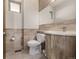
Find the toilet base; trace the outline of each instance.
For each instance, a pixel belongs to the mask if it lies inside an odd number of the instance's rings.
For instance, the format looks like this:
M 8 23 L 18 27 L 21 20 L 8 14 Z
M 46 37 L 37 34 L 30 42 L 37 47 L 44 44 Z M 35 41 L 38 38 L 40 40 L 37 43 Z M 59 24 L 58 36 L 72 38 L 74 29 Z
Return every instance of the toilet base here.
M 41 54 L 41 46 L 38 46 L 34 47 L 30 47 L 29 54 L 32 55 Z

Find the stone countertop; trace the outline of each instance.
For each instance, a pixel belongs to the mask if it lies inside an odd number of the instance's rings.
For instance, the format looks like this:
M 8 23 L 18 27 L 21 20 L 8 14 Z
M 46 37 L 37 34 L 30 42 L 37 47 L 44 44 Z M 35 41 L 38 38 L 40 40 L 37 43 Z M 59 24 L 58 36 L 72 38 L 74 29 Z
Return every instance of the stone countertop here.
M 59 35 L 74 36 L 76 36 L 76 26 L 75 21 L 71 22 L 73 21 L 68 21 L 63 24 L 62 23 L 64 22 L 56 24 L 52 25 L 54 24 L 49 25 L 45 25 L 41 28 L 40 28 L 38 32 L 40 32 L 41 34 L 41 32 L 46 34 Z M 65 25 L 65 23 L 66 23 L 66 24 Z
M 58 35 L 71 36 L 76 36 L 76 32 L 74 31 L 39 31 L 37 32 L 42 33 L 52 35 Z

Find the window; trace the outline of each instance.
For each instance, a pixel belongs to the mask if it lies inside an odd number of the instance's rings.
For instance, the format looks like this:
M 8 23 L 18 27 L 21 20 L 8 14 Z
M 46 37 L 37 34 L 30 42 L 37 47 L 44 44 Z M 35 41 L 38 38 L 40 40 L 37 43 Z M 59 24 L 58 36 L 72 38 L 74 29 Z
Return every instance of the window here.
M 21 4 L 18 2 L 10 2 L 9 6 L 10 4 L 10 11 L 20 13 L 21 11 Z

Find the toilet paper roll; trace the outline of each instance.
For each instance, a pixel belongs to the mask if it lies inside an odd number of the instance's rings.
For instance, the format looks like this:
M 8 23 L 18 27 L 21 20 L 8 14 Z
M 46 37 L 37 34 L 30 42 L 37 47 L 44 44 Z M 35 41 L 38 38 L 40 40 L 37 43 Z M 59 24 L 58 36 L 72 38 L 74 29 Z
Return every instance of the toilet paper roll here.
M 13 35 L 11 39 L 10 40 L 10 41 L 14 41 L 15 39 L 15 37 Z

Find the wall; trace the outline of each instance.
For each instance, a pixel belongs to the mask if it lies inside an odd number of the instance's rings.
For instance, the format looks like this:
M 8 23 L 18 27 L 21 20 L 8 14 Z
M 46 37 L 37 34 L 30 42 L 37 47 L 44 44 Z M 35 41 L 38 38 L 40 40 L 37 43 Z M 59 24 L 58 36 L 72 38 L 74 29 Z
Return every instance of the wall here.
M 41 11 L 39 13 L 39 8 L 38 4 L 39 6 L 38 2 L 39 4 L 38 0 L 24 0 L 24 28 L 29 29 L 38 29 L 39 27 L 39 25 L 43 24 L 47 24 L 53 22 L 53 20 L 51 20 L 51 16 L 49 12 L 50 11 L 53 9 L 49 6 L 45 8 Z M 21 29 L 22 25 L 22 15 L 23 14 L 19 13 L 8 12 L 8 20 L 5 22 L 7 23 L 6 26 L 8 28 L 16 28 Z M 21 0 L 15 0 L 19 2 Z
M 57 0 L 59 1 L 55 1 L 55 2 L 50 4 L 50 6 L 49 5 L 41 11 L 40 12 L 40 16 L 39 14 L 40 18 L 39 16 L 40 20 L 40 25 L 45 24 L 53 23 L 53 19 L 51 19 L 51 15 L 50 15 L 49 11 L 51 11 L 53 7 L 50 7 L 53 6 L 55 7 L 55 12 L 56 10 L 55 15 L 55 22 L 60 22 L 66 20 L 76 20 L 76 0 Z
M 20 13 L 16 13 L 8 11 L 8 19 L 6 21 L 6 51 L 9 52 L 9 51 L 13 53 L 16 49 L 17 50 L 21 49 L 22 45 L 21 47 L 22 36 L 22 33 L 21 28 L 22 30 L 21 26 L 22 28 L 22 14 Z M 39 18 L 38 14 L 39 16 L 38 11 L 38 2 L 37 4 L 38 0 L 24 0 L 24 29 L 25 27 L 24 32 L 24 45 L 26 49 L 27 42 L 28 40 L 33 39 L 35 38 L 33 38 L 37 30 L 35 30 L 39 28 L 38 24 L 39 26 Z M 12 36 L 16 37 L 15 38 L 15 39 L 12 43 L 10 39 L 13 37 Z M 18 1 L 20 0 L 15 0 Z
M 51 19 L 51 16 L 49 12 L 50 11 L 53 9 L 49 6 L 45 8 L 41 11 L 40 10 L 40 14 L 38 11 L 39 7 L 38 9 L 38 0 L 24 0 L 24 25 L 27 30 L 27 28 L 30 29 L 37 29 L 40 27 L 38 25 L 46 24 L 54 22 L 53 21 L 53 19 Z M 71 19 L 69 20 L 74 19 L 74 21 L 76 17 L 75 8 L 76 10 L 75 4 L 75 0 L 64 0 L 64 2 L 60 3 L 57 5 L 56 6 L 56 19 L 57 23 L 59 21 L 66 20 L 68 20 Z M 12 12 L 8 12 L 8 16 L 9 15 L 7 22 L 6 20 L 6 27 L 9 28 L 16 28 L 20 29 L 22 24 L 21 20 L 22 22 L 22 20 L 21 16 L 22 18 L 21 14 L 14 13 Z M 17 0 L 15 1 L 19 1 L 21 0 Z
M 10 0 L 13 1 L 21 2 L 23 0 Z
M 23 28 L 30 29 L 38 29 L 39 28 L 38 24 L 39 26 L 39 18 L 38 14 L 39 16 L 38 11 L 38 0 L 24 0 L 24 25 L 25 27 Z M 8 15 L 8 20 L 6 22 L 6 28 L 8 28 L 15 29 L 13 28 L 21 29 L 22 25 L 22 13 L 18 13 L 10 12 L 9 10 Z M 16 1 L 20 2 L 22 0 L 13 0 Z
M 10 29 L 6 30 L 7 35 L 6 33 L 6 52 L 14 53 L 15 50 L 17 50 L 21 49 L 22 46 L 21 45 L 22 34 L 21 29 Z M 36 31 L 38 30 L 28 29 L 24 29 L 24 48 L 27 49 L 27 45 L 27 41 L 34 39 L 35 34 L 36 36 Z M 13 41 L 11 41 L 12 36 L 16 37 L 15 38 L 15 40 Z M 27 52 L 28 50 L 25 51 Z
M 76 20 L 76 0 L 66 0 L 64 1 L 58 5 L 56 7 L 56 12 L 57 10 L 56 15 L 56 21 L 71 20 Z
M 21 20 L 22 22 L 22 16 L 21 15 L 23 14 L 20 13 L 10 12 L 8 7 L 8 19 L 6 21 L 6 28 L 9 29 L 17 29 L 15 28 L 21 29 L 22 25 Z M 9 0 L 12 1 L 16 1 L 20 2 L 22 0 Z M 9 3 L 8 6 L 9 8 Z
M 12 12 L 8 12 L 8 20 L 6 22 L 6 27 L 10 29 L 18 29 L 16 28 L 21 29 L 22 25 L 22 21 L 21 23 L 22 19 L 22 18 L 21 14 Z
M 40 25 L 44 24 L 48 24 L 53 22 L 53 19 L 51 19 L 51 14 L 49 13 L 52 9 L 52 7 L 50 6 L 48 6 L 45 8 L 41 11 L 40 10 L 39 16 L 39 20 L 40 18 L 39 23 Z
M 34 29 L 38 29 L 39 28 L 38 24 L 39 26 L 39 18 L 38 5 L 38 0 L 25 0 L 24 3 L 24 22 L 25 28 Z

